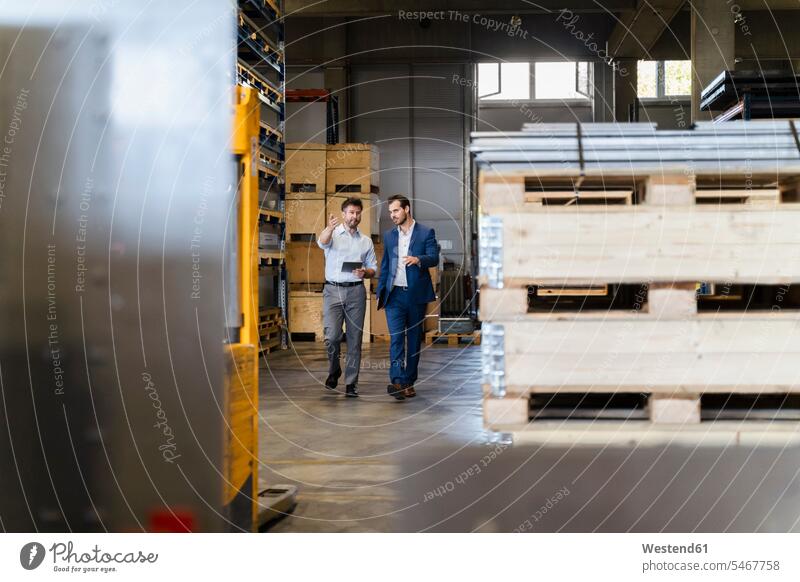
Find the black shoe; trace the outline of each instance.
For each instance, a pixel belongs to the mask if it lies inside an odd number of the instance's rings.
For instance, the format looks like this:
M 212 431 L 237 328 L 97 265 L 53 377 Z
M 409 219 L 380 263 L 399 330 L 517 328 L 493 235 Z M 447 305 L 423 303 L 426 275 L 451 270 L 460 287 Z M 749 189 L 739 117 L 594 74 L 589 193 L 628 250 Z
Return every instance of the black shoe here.
M 348 397 L 358 397 L 357 385 L 355 384 L 350 384 L 346 386 L 346 391 L 345 396 Z
M 396 400 L 405 400 L 403 385 L 399 384 L 389 384 L 387 387 L 387 391 L 389 395 L 393 396 Z
M 332 391 L 336 390 L 338 383 L 338 377 L 340 376 L 329 375 L 325 381 L 325 385 L 327 389 Z

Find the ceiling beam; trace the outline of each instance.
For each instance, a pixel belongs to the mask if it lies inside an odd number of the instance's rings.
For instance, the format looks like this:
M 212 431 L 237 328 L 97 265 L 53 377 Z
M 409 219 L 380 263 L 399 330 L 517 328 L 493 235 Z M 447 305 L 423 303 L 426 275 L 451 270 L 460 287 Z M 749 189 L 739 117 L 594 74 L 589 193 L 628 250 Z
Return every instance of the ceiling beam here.
M 390 14 L 397 15 L 401 11 L 407 12 L 456 11 L 463 14 L 480 13 L 489 15 L 494 14 L 512 14 L 556 13 L 566 8 L 574 13 L 615 13 L 633 11 L 637 5 L 636 0 L 442 0 L 285 0 L 285 14 L 290 17 L 353 17 Z
M 640 0 L 635 11 L 623 14 L 613 30 L 608 42 L 608 54 L 615 58 L 634 58 L 641 59 L 647 57 L 650 51 L 674 18 L 683 7 L 685 0 Z

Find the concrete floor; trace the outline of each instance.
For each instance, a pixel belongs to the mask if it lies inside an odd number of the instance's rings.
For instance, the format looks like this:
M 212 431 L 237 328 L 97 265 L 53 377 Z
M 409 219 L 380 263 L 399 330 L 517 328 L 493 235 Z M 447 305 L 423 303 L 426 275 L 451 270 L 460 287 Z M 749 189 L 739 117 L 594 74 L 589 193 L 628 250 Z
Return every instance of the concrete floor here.
M 260 478 L 270 484 L 289 483 L 299 487 L 298 504 L 293 513 L 271 527 L 270 532 L 397 531 L 400 527 L 397 520 L 400 504 L 398 485 L 404 477 L 398 459 L 419 448 L 442 447 L 455 451 L 467 444 L 486 442 L 487 434 L 482 427 L 480 375 L 480 347 L 467 345 L 451 347 L 444 345 L 424 346 L 416 388 L 418 397 L 398 402 L 387 395 L 389 355 L 386 342 L 364 345 L 359 382 L 360 397 L 355 399 L 327 391 L 323 385 L 327 372 L 327 360 L 323 344 L 298 343 L 290 349 L 269 354 L 267 362 L 261 360 L 260 381 Z
M 272 525 L 269 532 L 505 531 L 640 532 L 800 531 L 800 423 L 713 422 L 690 426 L 568 421 L 559 424 L 535 423 L 528 432 L 516 434 L 510 448 L 482 429 L 479 346 L 429 346 L 423 352 L 416 398 L 399 402 L 387 396 L 388 345 L 380 343 L 364 346 L 359 399 L 350 399 L 323 388 L 328 366 L 322 344 L 297 343 L 289 350 L 270 354 L 260 370 L 260 479 L 268 484 L 290 483 L 299 487 L 298 504 L 293 513 Z

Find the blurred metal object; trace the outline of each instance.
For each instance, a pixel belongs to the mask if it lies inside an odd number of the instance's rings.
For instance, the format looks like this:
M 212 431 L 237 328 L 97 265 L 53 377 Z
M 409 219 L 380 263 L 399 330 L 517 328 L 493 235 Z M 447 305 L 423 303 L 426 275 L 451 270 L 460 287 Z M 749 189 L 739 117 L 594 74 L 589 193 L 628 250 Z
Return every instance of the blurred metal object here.
M 10 3 L 0 16 L 0 57 L 6 64 L 0 77 L 0 136 L 3 174 L 0 195 L 0 322 L 0 419 L 8 428 L 0 432 L 0 518 L 6 531 L 216 531 L 227 529 L 222 509 L 223 388 L 224 288 L 223 262 L 226 216 L 232 211 L 234 170 L 230 149 L 234 23 L 229 5 L 211 0 L 183 3 L 141 3 L 133 1 L 74 3 L 47 0 L 36 4 Z
M 445 268 L 441 269 L 440 274 L 441 279 L 440 284 L 441 301 L 440 312 L 440 317 L 459 318 L 463 318 L 468 312 L 465 297 L 465 289 L 464 272 L 462 268 L 453 266 L 453 268 Z M 469 329 L 468 331 L 451 333 L 470 333 L 473 329 Z M 445 332 L 441 327 L 440 325 L 440 331 Z

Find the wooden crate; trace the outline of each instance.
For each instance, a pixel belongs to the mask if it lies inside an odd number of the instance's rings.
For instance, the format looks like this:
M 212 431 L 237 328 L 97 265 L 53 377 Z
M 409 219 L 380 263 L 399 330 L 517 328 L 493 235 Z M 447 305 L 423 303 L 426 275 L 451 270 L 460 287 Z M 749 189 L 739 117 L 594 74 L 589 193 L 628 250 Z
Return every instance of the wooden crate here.
M 324 197 L 311 199 L 303 195 L 287 194 L 285 203 L 286 231 L 287 239 L 291 240 L 293 235 L 311 235 L 315 237 L 327 226 L 326 201 Z
M 369 300 L 370 324 L 370 333 L 372 341 L 389 341 L 389 337 L 390 337 L 384 309 L 377 311 L 377 297 L 372 294 Z
M 286 146 L 285 178 L 285 188 L 287 194 L 294 194 L 299 197 L 318 198 L 323 198 L 326 191 L 326 162 L 327 148 L 326 144 L 310 143 L 293 143 Z
M 639 177 L 628 195 L 619 195 L 627 177 L 604 176 L 612 189 L 606 199 L 597 193 L 594 204 L 550 202 L 541 190 L 531 196 L 529 178 L 513 174 L 502 178 L 481 176 L 479 194 L 484 215 L 481 219 L 481 306 L 483 358 L 488 367 L 484 376 L 484 421 L 493 431 L 525 426 L 531 417 L 530 403 L 532 394 L 645 394 L 648 400 L 645 419 L 652 423 L 699 423 L 702 399 L 711 394 L 798 394 L 800 377 L 791 364 L 800 354 L 800 310 L 782 305 L 767 311 L 698 312 L 696 294 L 697 281 L 781 286 L 800 281 L 800 242 L 800 233 L 790 225 L 800 224 L 800 205 L 781 202 L 780 188 L 747 190 L 722 187 L 711 191 L 702 176 L 692 182 L 682 175 Z M 625 310 L 530 312 L 529 287 L 535 285 L 599 296 L 606 286 L 622 284 L 642 285 L 646 292 Z M 545 181 L 556 185 L 557 176 L 547 176 Z
M 293 285 L 300 285 L 323 284 L 325 280 L 325 269 L 324 252 L 315 241 L 305 242 L 296 242 L 286 241 L 286 265 L 289 282 Z
M 437 295 L 436 301 L 427 304 L 424 326 L 424 331 L 429 332 L 438 331 L 439 319 L 441 303 Z
M 341 143 L 343 144 L 327 145 L 326 167 L 329 169 L 361 169 L 377 171 L 379 168 L 379 154 L 377 146 L 363 143 Z
M 368 343 L 371 341 L 372 317 L 372 312 L 371 305 L 373 301 L 372 296 L 368 288 L 366 296 L 365 316 L 363 325 L 362 330 L 362 343 Z
M 320 342 L 324 341 L 323 322 L 323 293 L 300 291 L 290 291 L 288 299 L 289 317 L 289 332 L 293 334 L 313 335 L 315 341 Z
M 481 345 L 481 334 L 479 330 L 468 334 L 445 333 L 441 333 L 438 331 L 428 331 L 425 335 L 425 345 L 431 345 L 437 343 L 445 343 L 449 346 L 470 345 Z
M 354 196 L 360 198 L 363 204 L 362 217 L 359 229 L 362 233 L 368 236 L 379 235 L 379 217 L 381 209 L 383 208 L 377 195 L 373 194 L 365 194 L 348 195 L 329 195 L 327 198 L 327 215 L 332 214 L 340 218 L 342 214 L 341 205 L 348 197 Z
M 386 319 L 385 310 L 377 311 L 377 297 L 372 295 L 369 302 L 370 322 L 370 333 L 372 341 L 390 341 L 390 335 Z M 437 301 L 429 303 L 426 312 L 425 320 L 423 324 L 425 333 L 438 330 L 439 309 L 440 305 L 437 298 Z
M 329 194 L 377 194 L 379 190 L 380 180 L 380 175 L 378 171 L 373 171 L 369 168 L 339 168 L 326 170 L 326 186 Z

